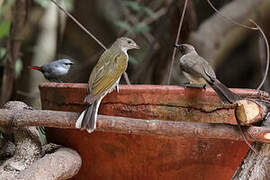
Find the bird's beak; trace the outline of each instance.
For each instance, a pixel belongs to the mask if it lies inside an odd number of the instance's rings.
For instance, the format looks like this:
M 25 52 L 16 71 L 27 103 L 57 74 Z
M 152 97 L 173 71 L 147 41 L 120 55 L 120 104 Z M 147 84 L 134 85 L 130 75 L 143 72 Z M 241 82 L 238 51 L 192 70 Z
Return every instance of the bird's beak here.
M 178 49 L 179 49 L 179 50 L 182 54 L 185 53 L 185 46 L 182 44 L 177 44 L 173 46 Z
M 184 45 L 182 44 L 175 44 L 174 47 L 179 49 L 182 50 L 184 49 Z
M 173 47 L 176 48 L 178 48 L 182 45 L 176 44 L 175 43 Z
M 72 62 L 70 63 L 65 63 L 65 65 L 73 65 L 75 63 Z
M 136 44 L 135 49 L 140 49 L 140 46 Z

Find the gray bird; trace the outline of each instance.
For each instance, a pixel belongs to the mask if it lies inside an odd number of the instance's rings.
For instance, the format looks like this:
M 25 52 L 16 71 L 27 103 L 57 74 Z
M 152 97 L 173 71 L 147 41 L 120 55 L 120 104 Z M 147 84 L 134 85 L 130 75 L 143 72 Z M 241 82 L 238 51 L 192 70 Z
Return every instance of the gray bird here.
M 204 85 L 209 84 L 215 91 L 218 95 L 224 104 L 225 103 L 234 103 L 234 102 L 242 99 L 241 97 L 236 94 L 232 92 L 223 84 L 217 79 L 215 73 L 213 69 L 206 60 L 199 56 L 195 49 L 192 45 L 186 44 L 182 44 L 174 46 L 177 48 L 177 57 L 180 68 L 186 78 L 189 80 L 190 84 L 197 84 Z M 182 54 L 182 56 L 179 55 Z
M 47 80 L 51 81 L 52 82 L 62 82 L 65 78 L 65 77 L 68 73 L 72 64 L 74 64 L 73 62 L 68 59 L 60 59 L 47 64 L 43 65 L 39 67 L 40 66 L 28 66 L 29 69 L 37 70 L 41 72 Z
M 60 59 L 44 65 L 40 66 L 28 66 L 29 69 L 40 71 L 44 76 L 46 79 L 52 82 L 62 82 L 66 80 L 67 79 L 66 76 L 68 73 L 70 69 L 71 65 L 75 64 L 74 63 L 68 59 Z M 41 140 L 46 142 L 45 132 L 45 128 L 43 127 L 37 127 L 38 130 L 43 139 Z

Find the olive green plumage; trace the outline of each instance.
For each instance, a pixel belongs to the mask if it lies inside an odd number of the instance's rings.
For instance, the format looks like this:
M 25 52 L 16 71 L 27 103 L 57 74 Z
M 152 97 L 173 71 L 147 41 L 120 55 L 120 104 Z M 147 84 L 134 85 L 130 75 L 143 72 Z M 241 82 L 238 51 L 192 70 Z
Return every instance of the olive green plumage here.
M 117 81 L 125 71 L 127 67 L 128 63 L 128 55 L 124 52 L 118 48 L 114 48 L 106 51 L 104 53 L 92 71 L 92 72 L 89 78 L 88 85 L 88 93 L 86 97 L 85 98 L 85 102 L 89 103 L 89 104 L 103 96 L 106 92 L 111 90 Z
M 127 67 L 128 63 L 128 57 L 127 50 L 132 49 L 137 49 L 138 47 L 136 43 L 132 40 L 125 37 L 123 37 L 116 40 L 111 47 L 103 53 L 97 63 L 93 69 L 89 78 L 87 94 L 84 100 L 84 102 L 88 104 L 86 111 L 82 112 L 76 123 L 76 128 L 86 129 L 90 133 L 94 131 L 96 127 L 96 118 L 98 110 L 99 105 L 101 101 L 106 94 L 111 92 L 118 84 L 122 74 L 124 73 Z

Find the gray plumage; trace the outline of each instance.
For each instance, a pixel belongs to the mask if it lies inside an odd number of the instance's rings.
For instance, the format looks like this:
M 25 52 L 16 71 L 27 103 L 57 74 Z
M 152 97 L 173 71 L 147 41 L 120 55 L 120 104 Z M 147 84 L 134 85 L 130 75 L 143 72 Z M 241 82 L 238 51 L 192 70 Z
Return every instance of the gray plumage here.
M 29 66 L 30 69 L 32 69 L 36 70 L 41 71 L 46 79 L 53 82 L 62 82 L 65 78 L 65 77 L 68 73 L 70 69 L 70 68 L 73 63 L 71 60 L 67 59 L 59 59 L 61 60 L 54 61 L 50 63 L 44 65 L 40 67 L 36 66 Z
M 208 84 L 213 88 L 220 98 L 221 99 L 223 103 L 232 103 L 243 98 L 232 92 L 223 84 L 216 78 L 216 75 L 213 69 L 206 60 L 199 56 L 194 47 L 188 44 L 182 44 L 177 46 L 178 51 L 177 53 L 177 57 L 180 68 L 182 71 L 185 77 L 189 80 L 191 84 Z M 179 55 L 182 54 L 182 56 Z

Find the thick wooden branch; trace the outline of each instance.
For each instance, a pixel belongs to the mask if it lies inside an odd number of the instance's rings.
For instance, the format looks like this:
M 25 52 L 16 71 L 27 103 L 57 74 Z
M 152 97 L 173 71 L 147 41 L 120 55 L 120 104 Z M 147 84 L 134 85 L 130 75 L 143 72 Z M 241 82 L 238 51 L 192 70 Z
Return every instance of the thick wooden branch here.
M 30 180 L 41 179 L 68 179 L 72 177 L 77 174 L 81 166 L 82 162 L 80 155 L 75 151 L 71 149 L 67 148 L 61 148 L 54 152 L 55 153 L 45 155 L 44 157 L 38 160 L 30 166 L 30 167 L 23 171 L 18 175 L 18 179 L 26 179 Z
M 17 128 L 10 127 L 12 121 L 8 121 L 11 123 L 6 127 L 1 126 L 1 133 L 3 133 L 6 138 L 14 143 L 14 155 L 12 152 L 12 157 L 5 156 L 0 158 L 6 160 L 2 163 L 0 163 L 0 179 L 12 179 L 18 173 L 26 169 L 33 163 L 40 158 L 42 152 L 42 148 L 39 139 L 39 133 L 35 127 L 30 127 L 26 126 Z M 26 109 L 32 109 L 25 104 L 26 103 L 20 102 L 10 101 L 3 106 L 6 110 L 23 112 Z M 5 149 L 8 150 L 10 149 Z
M 27 14 L 27 0 L 17 0 L 15 4 L 15 6 L 13 10 L 13 17 L 12 26 L 10 34 L 10 37 L 7 43 L 7 58 L 5 62 L 4 68 L 4 72 L 2 80 L 1 94 L 0 99 L 0 105 L 2 105 L 7 101 L 9 100 L 12 94 L 15 77 L 15 68 L 16 60 L 18 59 L 20 52 L 22 36 L 22 29 L 23 29 Z
M 251 150 L 248 152 L 238 168 L 232 178 L 232 180 L 237 180 L 241 179 L 246 180 L 251 179 L 268 180 L 270 175 L 270 163 L 269 158 L 270 160 L 269 153 L 270 145 L 265 143 L 259 143 L 255 142 L 251 145 L 259 152 L 260 156 L 259 156 Z
M 79 170 L 81 166 L 82 162 L 80 155 L 76 151 L 66 148 L 60 148 L 53 144 L 48 144 L 42 147 L 39 138 L 37 128 L 31 126 L 27 126 L 12 128 L 14 119 L 16 121 L 17 117 L 23 117 L 25 111 L 29 112 L 33 111 L 31 107 L 27 106 L 25 103 L 16 101 L 10 101 L 3 106 L 4 110 L 1 114 L 1 119 L 3 115 L 8 117 L 8 123 L 4 124 L 8 127 L 1 126 L 1 132 L 14 141 L 14 154 L 12 154 L 12 157 L 0 157 L 6 160 L 0 163 L 0 179 L 67 179 L 73 177 Z M 37 113 L 33 112 L 34 116 Z
M 252 31 L 238 26 L 230 22 L 226 22 L 219 14 L 215 14 L 215 15 L 203 22 L 198 29 L 198 30 L 190 35 L 189 40 L 190 43 L 194 44 L 199 51 L 200 55 L 209 60 L 214 67 L 220 63 L 229 53 L 231 51 L 245 39 Z M 235 0 L 223 7 L 220 11 L 223 15 L 231 18 L 240 23 L 250 25 L 247 19 L 252 19 L 256 22 L 258 17 L 260 17 L 259 21 L 267 21 L 267 17 L 269 16 L 270 1 L 266 0 L 256 0 L 258 1 L 250 0 L 245 0 L 245 3 L 241 0 Z M 260 14 L 260 16 L 256 16 L 256 14 Z
M 242 137 L 237 126 L 225 124 L 206 123 L 166 121 L 162 120 L 147 120 L 130 118 L 99 115 L 97 123 L 97 131 L 102 131 L 133 134 L 156 135 L 171 137 L 180 136 L 188 137 L 209 138 L 221 139 L 242 140 Z M 33 110 L 13 111 L 0 109 L 0 126 L 6 126 L 12 121 L 14 126 L 40 126 L 60 128 L 75 128 L 75 123 L 79 113 L 42 110 Z M 263 142 L 270 142 L 264 135 L 270 133 L 270 128 L 252 127 L 243 127 L 244 132 L 250 140 L 257 140 Z
M 262 104 L 255 100 L 248 99 L 244 99 L 237 102 L 236 102 L 238 106 L 236 109 L 236 114 L 241 124 L 246 125 L 250 125 L 252 124 L 260 121 L 263 120 L 268 110 L 266 106 L 263 104 Z
M 270 178 L 270 144 L 255 142 L 251 144 L 257 151 L 258 152 L 254 152 L 254 151 L 250 149 L 236 171 L 235 172 L 232 178 L 232 180 L 247 179 L 260 179 L 265 180 Z M 268 112 L 268 114 L 262 124 L 262 128 L 269 128 L 270 117 Z M 264 134 L 262 138 L 269 138 L 270 134 L 268 134 L 270 133 Z

